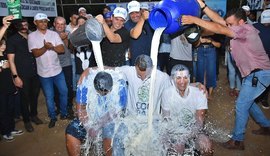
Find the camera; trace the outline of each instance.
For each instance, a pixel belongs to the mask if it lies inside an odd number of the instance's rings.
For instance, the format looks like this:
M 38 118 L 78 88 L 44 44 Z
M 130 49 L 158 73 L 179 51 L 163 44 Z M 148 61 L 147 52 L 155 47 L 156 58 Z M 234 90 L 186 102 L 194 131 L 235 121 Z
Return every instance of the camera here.
M 253 76 L 252 81 L 252 87 L 257 87 L 258 79 L 256 76 Z

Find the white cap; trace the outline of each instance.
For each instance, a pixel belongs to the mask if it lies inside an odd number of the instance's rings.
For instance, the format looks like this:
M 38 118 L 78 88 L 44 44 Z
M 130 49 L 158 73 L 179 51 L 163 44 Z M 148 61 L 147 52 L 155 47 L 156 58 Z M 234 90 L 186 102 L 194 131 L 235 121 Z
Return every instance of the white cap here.
M 116 17 L 120 17 L 124 19 L 125 21 L 127 17 L 127 12 L 125 8 L 120 7 L 116 7 L 113 12 L 113 16 Z
M 137 1 L 133 1 L 129 2 L 127 6 L 128 11 L 129 15 L 131 12 L 139 12 L 140 10 L 140 3 Z
M 144 9 L 149 10 L 149 6 L 147 2 L 142 2 L 140 6 L 141 9 Z
M 270 23 L 270 9 L 268 10 L 264 10 L 261 15 L 261 22 L 262 24 L 269 23 Z
M 34 21 L 38 20 L 42 20 L 47 19 L 45 20 L 51 21 L 49 20 L 47 15 L 43 13 L 37 13 L 34 17 Z
M 243 9 L 246 11 L 250 11 L 250 7 L 246 5 L 242 6 L 242 10 Z
M 83 7 L 80 7 L 78 10 L 79 13 L 84 10 L 85 11 L 87 10 Z

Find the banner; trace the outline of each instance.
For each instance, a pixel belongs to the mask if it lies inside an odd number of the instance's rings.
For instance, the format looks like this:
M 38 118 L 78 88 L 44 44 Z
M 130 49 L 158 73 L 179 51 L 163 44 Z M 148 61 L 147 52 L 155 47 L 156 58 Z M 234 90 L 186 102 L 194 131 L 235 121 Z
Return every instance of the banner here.
M 21 10 L 22 16 L 27 17 L 33 17 L 35 14 L 40 13 L 44 13 L 50 17 L 56 17 L 57 15 L 56 0 L 20 0 L 21 2 Z M 0 0 L 0 16 L 7 16 L 8 14 L 8 12 L 7 1 L 15 1 L 17 0 Z

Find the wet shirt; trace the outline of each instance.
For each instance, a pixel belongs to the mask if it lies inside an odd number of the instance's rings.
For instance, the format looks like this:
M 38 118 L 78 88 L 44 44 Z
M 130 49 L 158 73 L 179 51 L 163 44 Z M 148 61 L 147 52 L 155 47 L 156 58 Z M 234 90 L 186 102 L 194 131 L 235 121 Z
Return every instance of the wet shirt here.
M 34 55 L 31 53 L 29 53 L 28 44 L 27 39 L 18 33 L 17 33 L 10 37 L 8 37 L 7 44 L 7 48 L 6 50 L 7 54 L 15 54 L 15 58 L 14 59 L 18 75 L 21 77 L 29 77 L 36 76 L 37 74 L 37 70 L 36 61 Z
M 55 76 L 61 72 L 62 70 L 58 56 L 58 55 L 55 51 L 51 50 L 47 50 L 44 54 L 36 58 L 37 65 L 37 69 L 38 75 L 45 78 Z M 39 49 L 43 47 L 44 45 L 44 39 L 46 42 L 50 42 L 54 45 L 52 46 L 57 46 L 63 44 L 62 40 L 61 39 L 57 33 L 48 29 L 47 30 L 45 34 L 43 34 L 38 30 L 35 31 L 29 34 L 28 39 L 28 44 L 29 50 L 32 54 L 32 49 Z
M 259 36 L 259 31 L 253 27 L 254 26 L 247 24 L 243 24 L 245 25 L 229 27 L 234 33 L 234 38 L 230 41 L 231 49 L 231 53 L 235 61 L 237 66 L 240 71 L 242 77 L 245 77 L 250 74 L 253 70 L 258 69 L 262 69 L 269 70 L 270 68 L 270 62 L 268 56 L 265 51 L 261 40 Z
M 130 38 L 130 44 L 131 60 L 131 65 L 134 65 L 135 61 L 135 60 L 139 55 L 144 54 L 150 56 L 151 46 L 151 44 L 154 30 L 153 32 L 153 30 L 150 26 L 149 22 L 147 21 L 146 20 L 143 26 L 141 35 L 136 39 Z M 128 31 L 130 34 L 131 29 L 133 29 L 136 25 L 136 23 L 135 23 L 130 20 L 129 20 L 125 23 L 125 27 Z
M 148 112 L 149 100 L 150 95 L 149 94 L 151 78 L 147 78 L 143 81 L 137 76 L 135 66 L 123 66 L 121 67 L 117 67 L 116 70 L 122 71 L 126 76 L 127 77 L 128 85 L 128 94 L 129 94 L 128 98 L 127 112 L 131 114 L 146 116 L 147 116 Z M 156 78 L 154 87 L 154 93 L 153 97 L 154 101 L 153 113 L 154 115 L 158 115 L 160 111 L 161 95 L 164 89 L 170 86 L 171 85 L 169 77 L 166 73 L 157 70 Z
M 162 93 L 162 102 L 161 107 L 162 105 L 162 110 L 165 110 L 170 112 L 170 118 L 173 120 L 178 120 L 180 124 L 187 125 L 193 123 L 196 121 L 196 112 L 197 110 L 201 110 L 208 109 L 206 96 L 198 88 L 191 86 L 188 87 L 189 91 L 187 97 L 184 98 L 180 96 L 178 92 L 175 87 L 176 86 L 172 86 L 168 88 Z
M 113 89 L 107 95 L 103 96 L 96 92 L 93 81 L 97 72 L 92 70 L 88 76 L 84 78 L 82 82 L 78 87 L 76 96 L 76 100 L 77 104 L 83 105 L 87 105 L 87 108 L 89 108 L 91 113 L 89 113 L 92 118 L 97 119 L 101 117 L 107 112 L 114 111 L 116 110 L 117 112 L 121 111 L 126 108 L 127 98 L 127 84 L 124 77 L 120 72 L 116 72 L 111 70 L 109 72 L 111 75 L 113 79 Z M 108 73 L 108 70 L 104 70 L 107 71 Z
M 119 34 L 122 40 L 122 42 L 120 43 L 111 43 L 107 37 L 102 40 L 101 46 L 103 61 L 104 65 L 113 67 L 125 65 L 125 53 L 129 46 L 129 34 L 127 30 L 123 27 L 122 28 L 114 32 L 115 34 Z

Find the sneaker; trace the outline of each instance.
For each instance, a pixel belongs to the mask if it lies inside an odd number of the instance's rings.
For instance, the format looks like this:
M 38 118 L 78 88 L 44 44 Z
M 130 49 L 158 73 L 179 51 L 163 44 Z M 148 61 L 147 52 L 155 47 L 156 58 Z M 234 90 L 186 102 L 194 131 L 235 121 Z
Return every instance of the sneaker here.
M 261 102 L 262 104 L 262 108 L 267 109 L 269 109 L 270 107 L 268 102 L 267 101 L 263 101 Z
M 3 135 L 4 140 L 7 142 L 11 142 L 15 140 L 15 138 L 11 135 Z
M 12 136 L 16 136 L 21 135 L 25 132 L 22 130 L 13 130 L 11 133 Z

